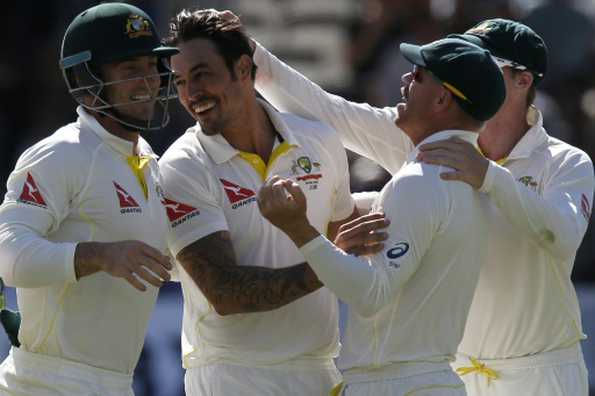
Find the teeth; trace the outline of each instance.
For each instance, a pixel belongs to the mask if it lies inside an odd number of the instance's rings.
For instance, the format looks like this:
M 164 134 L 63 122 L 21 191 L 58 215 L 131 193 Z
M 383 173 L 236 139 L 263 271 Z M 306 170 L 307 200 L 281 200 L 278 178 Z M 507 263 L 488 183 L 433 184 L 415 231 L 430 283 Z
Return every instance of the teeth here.
M 215 101 L 209 100 L 211 101 L 206 101 L 199 103 L 195 104 L 192 108 L 192 109 L 195 113 L 199 114 L 208 110 L 212 109 L 215 105 Z
M 133 94 L 132 99 L 136 101 L 149 100 L 151 99 L 151 96 L 147 94 L 143 94 L 145 95 L 134 95 Z

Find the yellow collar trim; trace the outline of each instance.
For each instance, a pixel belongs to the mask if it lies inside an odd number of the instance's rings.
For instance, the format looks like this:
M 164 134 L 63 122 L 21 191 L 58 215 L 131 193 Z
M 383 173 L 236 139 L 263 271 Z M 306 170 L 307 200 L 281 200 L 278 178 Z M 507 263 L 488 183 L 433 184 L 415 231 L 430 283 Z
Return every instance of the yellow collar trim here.
M 259 175 L 263 181 L 267 179 L 268 173 L 272 166 L 279 157 L 287 153 L 291 148 L 298 147 L 285 141 L 274 149 L 270 156 L 268 164 L 265 164 L 263 160 L 259 155 L 242 151 L 239 151 L 239 156 L 250 164 L 255 170 Z
M 495 161 L 498 165 L 502 166 L 503 165 L 508 161 L 508 157 L 505 157 Z M 479 146 L 476 146 L 477 150 L 481 153 L 481 155 L 487 158 L 486 156 Z
M 148 199 L 148 188 L 145 177 L 144 169 L 151 160 L 151 156 L 127 156 L 127 162 L 133 173 L 136 177 L 144 193 L 145 199 Z

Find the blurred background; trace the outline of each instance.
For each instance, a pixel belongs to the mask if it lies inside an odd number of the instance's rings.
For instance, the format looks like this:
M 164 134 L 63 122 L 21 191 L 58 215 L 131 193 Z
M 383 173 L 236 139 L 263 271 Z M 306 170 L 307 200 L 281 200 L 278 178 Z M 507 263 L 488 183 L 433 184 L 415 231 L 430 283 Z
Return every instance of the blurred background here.
M 394 106 L 400 99 L 400 78 L 411 66 L 397 52 L 400 42 L 424 43 L 440 38 L 449 33 L 462 32 L 486 18 L 501 17 L 519 20 L 530 26 L 543 37 L 549 49 L 549 68 L 545 80 L 540 84 L 536 104 L 543 112 L 548 133 L 582 149 L 595 159 L 595 0 L 203 0 L 199 1 L 169 0 L 126 1 L 137 5 L 152 16 L 162 34 L 167 33 L 168 21 L 179 9 L 191 7 L 229 9 L 240 15 L 250 34 L 278 56 L 330 91 L 352 100 L 366 102 L 378 106 Z M 0 60 L 0 193 L 4 196 L 6 180 L 21 153 L 30 145 L 76 119 L 75 103 L 67 91 L 58 66 L 60 43 L 67 25 L 77 14 L 100 2 L 84 0 L 20 1 L 3 2 L 3 22 L 0 26 L 0 36 L 5 38 Z M 147 337 L 146 345 L 135 375 L 135 389 L 138 396 L 183 396 L 183 374 L 180 361 L 180 330 L 182 311 L 182 297 L 177 283 L 162 288 Z M 595 339 L 595 233 L 591 224 L 577 256 L 573 276 L 581 304 L 585 332 Z M 387 180 L 388 174 L 366 160 L 350 153 L 352 191 L 379 189 Z M 176 102 L 172 102 L 172 121 L 166 129 L 146 137 L 159 155 L 194 122 Z M 595 341 L 589 339 L 582 344 L 590 371 L 591 395 L 595 396 Z M 8 353 L 9 343 L 0 333 L 0 359 Z M 14 291 L 8 290 L 8 304 L 16 308 Z

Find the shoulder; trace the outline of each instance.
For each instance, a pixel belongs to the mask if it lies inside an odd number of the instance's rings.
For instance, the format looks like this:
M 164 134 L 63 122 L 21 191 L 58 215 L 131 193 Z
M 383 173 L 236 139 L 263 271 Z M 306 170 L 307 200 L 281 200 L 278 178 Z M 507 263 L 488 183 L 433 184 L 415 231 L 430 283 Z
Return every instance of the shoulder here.
M 572 159 L 575 161 L 592 163 L 591 159 L 586 152 L 559 139 L 551 137 L 548 137 L 547 145 L 547 149 L 553 158 L 559 158 Z
M 593 173 L 593 164 L 591 159 L 586 152 L 561 140 L 548 135 L 546 142 L 539 147 L 534 154 L 542 163 L 543 168 L 549 169 L 551 174 L 556 174 L 565 173 L 572 170 L 583 169 L 589 173 Z
M 176 140 L 165 152 L 159 160 L 159 171 L 161 175 L 162 182 L 166 185 L 166 190 L 176 188 L 176 184 L 185 184 L 188 186 L 194 186 L 201 185 L 204 187 L 209 186 L 214 176 L 213 163 L 201 144 L 192 128 L 191 128 Z
M 17 170 L 24 168 L 36 166 L 47 167 L 51 168 L 56 167 L 62 172 L 67 171 L 78 170 L 89 167 L 90 157 L 98 146 L 98 142 L 93 140 L 93 137 L 81 132 L 79 123 L 72 123 L 62 127 L 49 136 L 36 143 L 27 149 L 20 157 L 15 168 Z
M 196 135 L 194 128 L 189 128 L 186 132 L 179 137 L 163 154 L 159 161 L 159 165 L 162 166 L 166 165 L 172 167 L 189 162 L 203 164 L 207 159 L 208 155 Z
M 338 139 L 338 134 L 332 127 L 327 124 L 320 121 L 307 119 L 290 113 L 278 113 L 279 117 L 285 122 L 297 139 L 314 140 Z

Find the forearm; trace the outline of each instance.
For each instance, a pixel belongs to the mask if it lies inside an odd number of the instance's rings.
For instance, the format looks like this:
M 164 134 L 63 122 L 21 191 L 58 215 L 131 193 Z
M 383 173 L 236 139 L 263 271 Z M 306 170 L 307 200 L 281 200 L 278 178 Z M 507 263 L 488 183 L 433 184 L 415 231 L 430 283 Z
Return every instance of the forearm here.
M 0 226 L 0 275 L 8 286 L 26 288 L 35 288 L 68 282 L 76 282 L 74 259 L 76 243 L 62 243 L 52 242 L 47 240 L 25 225 L 10 223 L 5 223 Z
M 234 253 L 229 241 L 223 240 L 220 233 L 216 233 L 185 248 L 178 254 L 177 258 L 197 286 L 219 314 L 224 315 L 267 311 L 279 308 L 317 290 L 323 286 L 314 273 L 306 263 L 299 264 L 283 268 L 270 268 L 262 266 L 240 266 L 236 264 Z
M 388 302 L 394 290 L 387 279 L 383 279 L 382 274 L 378 271 L 366 260 L 347 254 L 326 239 L 321 236 L 302 246 L 300 250 L 320 280 L 340 299 L 362 314 L 369 314 L 375 312 Z M 392 286 L 401 287 L 396 282 Z

